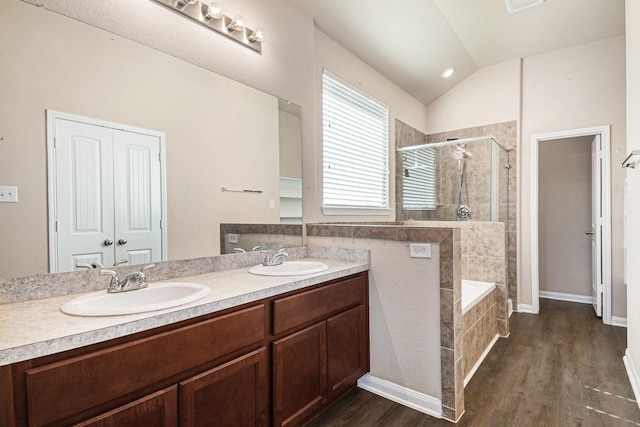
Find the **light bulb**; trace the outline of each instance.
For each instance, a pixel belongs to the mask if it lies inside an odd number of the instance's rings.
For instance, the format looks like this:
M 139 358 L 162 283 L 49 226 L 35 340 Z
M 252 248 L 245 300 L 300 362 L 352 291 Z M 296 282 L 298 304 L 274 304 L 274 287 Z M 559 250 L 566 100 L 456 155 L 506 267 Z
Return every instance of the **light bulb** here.
M 243 29 L 245 25 L 244 19 L 242 16 L 238 15 L 234 16 L 231 22 L 228 26 L 227 29 L 232 32 Z
M 451 77 L 454 73 L 455 72 L 455 68 L 453 67 L 448 67 L 441 73 L 441 77 L 446 79 L 447 78 Z
M 192 5 L 196 3 L 197 3 L 198 0 L 178 0 L 179 5 L 184 6 L 188 5 Z
M 266 34 L 265 30 L 259 27 L 258 27 L 250 34 L 248 38 L 250 42 L 260 42 L 260 43 L 264 42 L 265 38 L 266 38 Z
M 207 8 L 205 13 L 204 16 L 206 19 L 220 19 L 223 15 L 222 6 L 218 3 L 211 3 Z

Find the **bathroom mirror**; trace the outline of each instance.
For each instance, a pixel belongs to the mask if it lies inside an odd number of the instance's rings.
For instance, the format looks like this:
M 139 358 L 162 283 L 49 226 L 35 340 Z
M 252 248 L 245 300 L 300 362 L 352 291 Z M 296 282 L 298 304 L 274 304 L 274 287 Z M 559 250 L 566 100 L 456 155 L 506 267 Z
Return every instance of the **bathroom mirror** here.
M 2 6 L 0 35 L 0 186 L 17 186 L 18 203 L 0 203 L 0 225 L 3 235 L 0 250 L 0 279 L 49 272 L 48 243 L 47 137 L 46 110 L 52 110 L 162 132 L 166 135 L 166 175 L 168 260 L 220 255 L 220 223 L 275 224 L 301 222 L 301 132 L 299 107 L 166 54 L 69 18 L 41 10 L 25 3 L 12 1 Z

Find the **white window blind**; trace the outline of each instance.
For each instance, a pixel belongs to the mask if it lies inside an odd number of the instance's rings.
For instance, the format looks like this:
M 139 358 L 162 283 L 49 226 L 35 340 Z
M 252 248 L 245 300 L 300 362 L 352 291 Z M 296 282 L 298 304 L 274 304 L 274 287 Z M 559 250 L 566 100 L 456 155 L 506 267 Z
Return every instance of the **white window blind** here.
M 435 148 L 431 147 L 417 149 L 403 152 L 403 179 L 402 183 L 403 195 L 403 210 L 432 210 L 436 208 L 436 157 Z
M 325 70 L 323 74 L 323 206 L 342 208 L 388 208 L 388 108 L 357 90 Z

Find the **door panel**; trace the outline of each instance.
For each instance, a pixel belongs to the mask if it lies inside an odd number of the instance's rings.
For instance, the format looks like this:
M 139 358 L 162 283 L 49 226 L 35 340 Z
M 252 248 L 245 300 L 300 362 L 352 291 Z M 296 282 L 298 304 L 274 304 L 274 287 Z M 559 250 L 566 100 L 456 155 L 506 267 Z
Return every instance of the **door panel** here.
M 77 259 L 93 259 L 107 265 L 113 264 L 113 248 L 105 244 L 106 239 L 113 239 L 114 227 L 113 220 L 113 187 L 112 170 L 105 166 L 113 163 L 113 158 L 111 142 L 112 130 L 101 127 L 58 119 L 55 123 L 56 158 L 57 228 L 58 232 L 57 263 L 57 271 L 68 271 L 79 270 L 76 266 Z
M 162 196 L 160 164 L 160 141 L 158 137 L 117 130 L 114 133 L 114 169 L 116 173 L 114 178 L 116 259 L 128 259 L 130 264 L 156 262 L 162 260 L 162 234 L 161 230 L 162 208 Z

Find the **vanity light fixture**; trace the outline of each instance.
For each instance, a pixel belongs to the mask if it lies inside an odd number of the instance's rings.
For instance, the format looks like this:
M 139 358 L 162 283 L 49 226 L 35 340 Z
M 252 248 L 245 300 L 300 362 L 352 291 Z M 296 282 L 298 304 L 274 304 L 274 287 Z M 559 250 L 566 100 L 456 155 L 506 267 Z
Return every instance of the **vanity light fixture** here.
M 222 6 L 218 2 L 206 3 L 200 0 L 154 0 L 157 2 L 180 14 L 189 18 L 208 28 L 234 40 L 245 46 L 250 48 L 259 53 L 262 53 L 262 43 L 265 39 L 265 30 L 261 28 L 257 28 L 254 30 L 247 28 L 243 16 L 237 15 L 232 18 L 223 14 Z
M 441 73 L 441 77 L 445 79 L 449 78 L 454 74 L 455 70 L 455 68 L 453 67 L 448 67 Z

